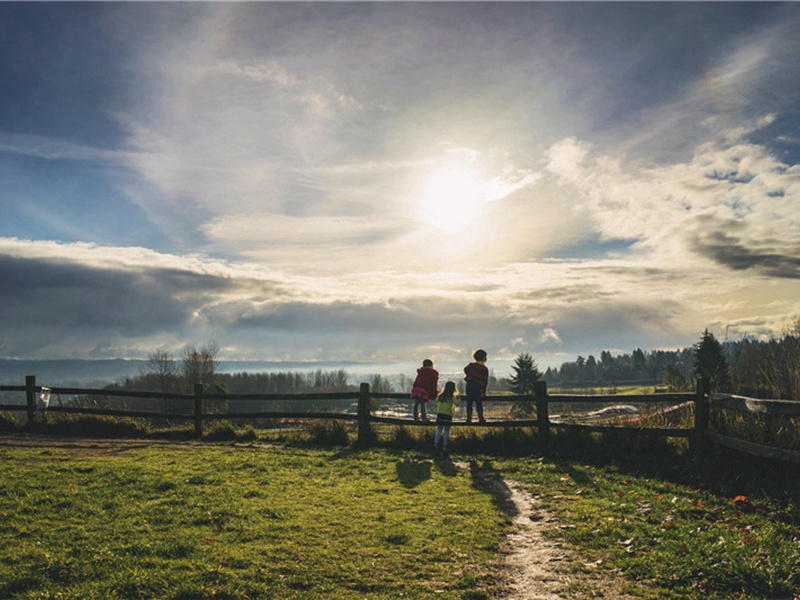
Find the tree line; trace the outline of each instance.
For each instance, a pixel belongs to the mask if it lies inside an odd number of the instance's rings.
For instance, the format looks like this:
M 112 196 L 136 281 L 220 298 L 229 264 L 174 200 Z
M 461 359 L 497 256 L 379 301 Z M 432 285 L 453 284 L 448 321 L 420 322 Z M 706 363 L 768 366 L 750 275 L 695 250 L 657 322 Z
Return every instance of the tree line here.
M 559 368 L 548 368 L 544 373 L 544 379 L 549 385 L 606 386 L 622 382 L 634 382 L 667 383 L 674 387 L 684 387 L 693 376 L 695 348 L 685 348 L 672 351 L 662 350 L 655 350 L 647 352 L 638 347 L 632 353 L 612 355 L 610 351 L 604 350 L 599 354 L 599 359 L 592 355 L 587 357 L 579 356 L 575 361 L 562 363 Z
M 348 372 L 342 369 L 328 370 L 319 369 L 307 372 L 249 372 L 225 373 L 219 372 L 218 345 L 213 341 L 198 349 L 193 346 L 186 347 L 179 358 L 166 350 L 160 349 L 149 353 L 144 365 L 137 376 L 127 378 L 115 385 L 119 388 L 134 390 L 191 394 L 195 384 L 201 383 L 209 394 L 288 394 L 346 392 L 357 390 L 359 386 L 352 382 Z M 371 389 L 380 392 L 391 392 L 395 389 L 390 379 L 380 374 L 374 374 L 369 377 Z
M 699 377 L 708 377 L 714 391 L 737 394 L 757 398 L 775 398 L 800 401 L 800 315 L 787 325 L 779 336 L 764 340 L 757 340 L 747 336 L 735 341 L 726 340 L 721 343 L 707 328 L 693 347 L 671 351 L 657 350 L 646 352 L 638 348 L 629 354 L 612 355 L 609 351 L 601 351 L 599 360 L 591 355 L 586 358 L 579 356 L 576 361 L 563 363 L 559 368 L 548 368 L 541 376 L 551 386 L 613 386 L 617 384 L 633 382 L 664 386 L 672 391 L 686 391 L 694 388 Z M 518 374 L 520 368 L 530 370 L 526 362 L 520 363 L 520 358 L 529 355 L 519 355 L 514 371 Z M 512 390 L 519 386 L 510 385 Z
M 551 387 L 607 387 L 635 383 L 662 386 L 672 391 L 691 391 L 701 377 L 708 377 L 714 391 L 738 394 L 758 398 L 800 399 L 800 315 L 789 323 L 780 336 L 761 341 L 746 336 L 737 341 L 719 341 L 707 328 L 693 347 L 679 349 L 644 351 L 639 347 L 630 353 L 613 355 L 604 349 L 596 359 L 592 354 L 541 372 L 531 354 L 523 353 L 517 357 L 508 377 L 491 376 L 490 389 L 525 394 L 533 393 L 533 382 L 543 379 Z M 119 383 L 116 387 L 170 393 L 191 393 L 195 383 L 202 383 L 209 393 L 260 394 L 286 394 L 340 392 L 354 391 L 357 387 L 345 370 L 300 372 L 218 373 L 218 345 L 212 341 L 201 348 L 187 347 L 179 359 L 163 349 L 151 352 L 139 375 Z M 377 392 L 404 392 L 409 390 L 411 379 L 403 375 L 396 377 L 374 374 L 369 377 L 371 389 Z

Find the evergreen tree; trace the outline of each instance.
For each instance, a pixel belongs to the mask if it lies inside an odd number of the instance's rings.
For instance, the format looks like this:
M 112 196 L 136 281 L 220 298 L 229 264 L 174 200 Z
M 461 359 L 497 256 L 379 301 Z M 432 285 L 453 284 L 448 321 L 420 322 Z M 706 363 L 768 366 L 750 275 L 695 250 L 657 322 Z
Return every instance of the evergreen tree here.
M 512 366 L 513 373 L 510 379 L 510 390 L 516 394 L 534 394 L 535 382 L 541 380 L 542 375 L 532 357 L 526 353 L 522 353 L 515 359 L 515 363 Z
M 730 391 L 731 381 L 727 361 L 722 346 L 712 333 L 705 329 L 700 341 L 695 347 L 695 353 L 694 374 L 696 378 L 708 377 L 712 391 Z
M 664 369 L 664 383 L 669 389 L 680 392 L 685 391 L 688 387 L 688 385 L 685 378 L 678 367 L 674 364 L 670 363 Z

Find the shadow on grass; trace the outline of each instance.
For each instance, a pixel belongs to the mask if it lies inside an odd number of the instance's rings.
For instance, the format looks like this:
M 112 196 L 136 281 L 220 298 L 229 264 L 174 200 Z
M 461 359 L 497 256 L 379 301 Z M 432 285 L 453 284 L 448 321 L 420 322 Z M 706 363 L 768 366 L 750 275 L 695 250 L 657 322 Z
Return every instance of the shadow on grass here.
M 396 470 L 399 481 L 405 488 L 413 488 L 430 479 L 432 470 L 432 462 L 425 460 L 418 460 L 406 458 L 396 463 Z
M 490 460 L 484 460 L 480 465 L 477 460 L 472 459 L 469 463 L 472 480 L 472 484 L 475 489 L 490 495 L 495 506 L 511 519 L 519 514 L 519 510 L 513 499 L 513 492 L 504 479 L 502 475 L 494 466 Z
M 548 461 L 560 470 L 565 473 L 576 483 L 583 486 L 595 486 L 596 484 L 586 472 L 578 468 L 571 462 L 564 460 L 556 459 L 552 459 Z
M 434 456 L 433 463 L 442 474 L 448 477 L 455 477 L 458 472 L 458 467 L 453 462 L 448 454 L 438 454 Z

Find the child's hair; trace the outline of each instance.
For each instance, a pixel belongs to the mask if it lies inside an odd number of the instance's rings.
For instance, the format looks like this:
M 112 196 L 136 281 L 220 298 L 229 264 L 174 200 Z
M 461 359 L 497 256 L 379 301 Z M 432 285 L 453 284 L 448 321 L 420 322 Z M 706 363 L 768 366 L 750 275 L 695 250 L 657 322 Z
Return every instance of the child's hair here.
M 440 395 L 441 399 L 448 399 L 458 395 L 455 382 L 453 381 L 447 381 Z
M 424 359 L 422 363 L 422 366 L 425 367 L 433 367 L 434 365 L 433 361 L 430 359 Z
M 481 361 L 483 362 L 487 360 L 487 353 L 485 350 L 481 349 L 476 349 L 473 354 L 473 358 L 477 361 Z

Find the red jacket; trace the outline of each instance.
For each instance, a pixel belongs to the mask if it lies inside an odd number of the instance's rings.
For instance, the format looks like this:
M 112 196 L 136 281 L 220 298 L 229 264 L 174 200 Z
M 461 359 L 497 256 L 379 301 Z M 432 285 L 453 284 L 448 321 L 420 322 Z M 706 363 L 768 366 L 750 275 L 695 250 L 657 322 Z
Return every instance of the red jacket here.
M 427 393 L 427 399 L 435 398 L 438 392 L 438 381 L 439 373 L 434 368 L 428 367 L 422 367 L 417 370 L 417 376 L 412 386 L 412 396 L 414 396 L 414 388 L 420 388 Z

